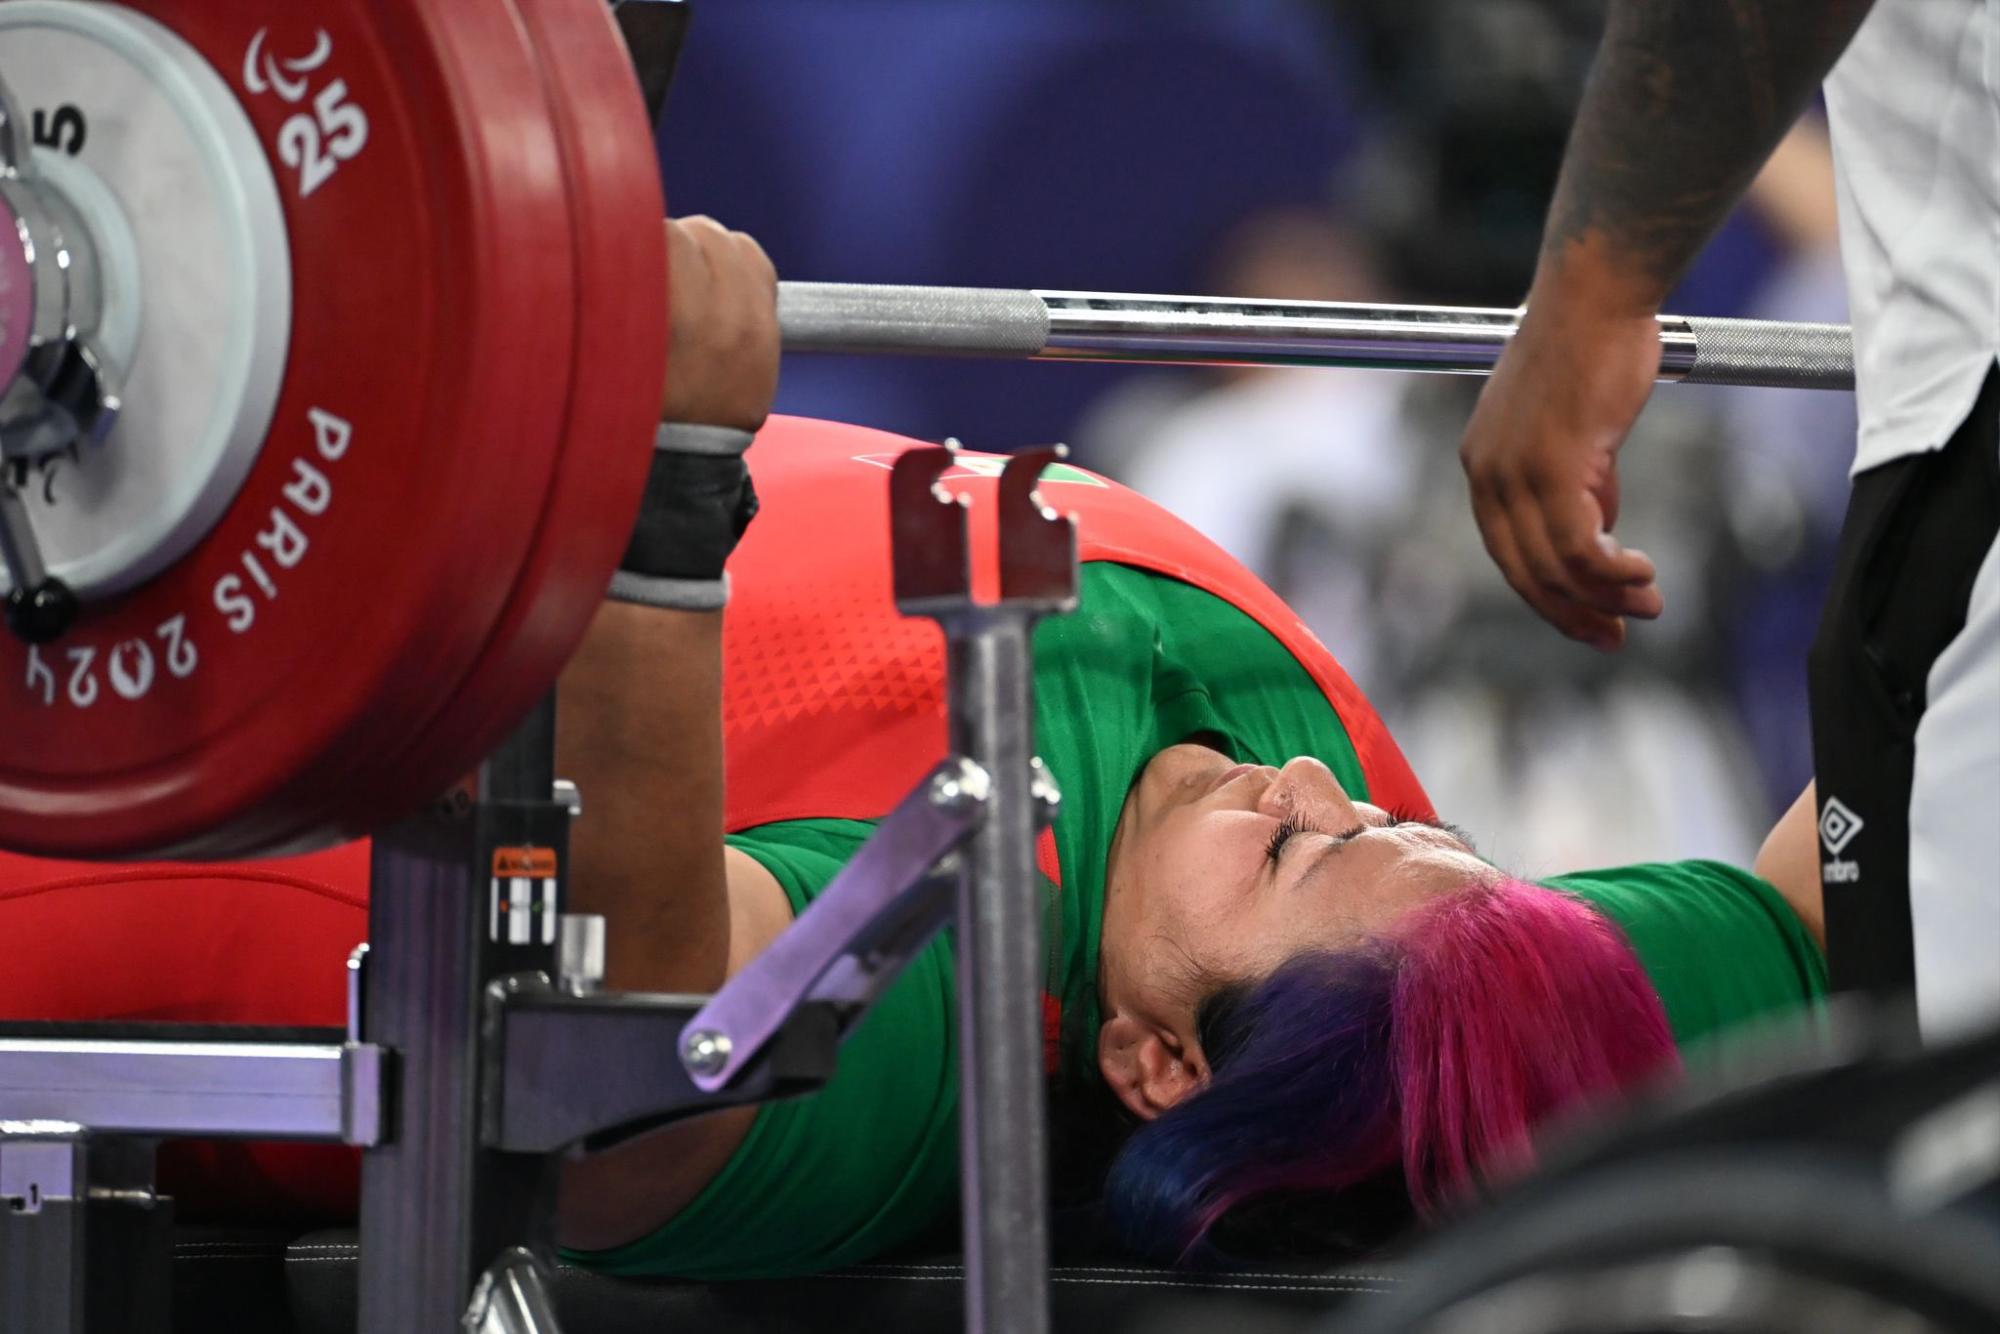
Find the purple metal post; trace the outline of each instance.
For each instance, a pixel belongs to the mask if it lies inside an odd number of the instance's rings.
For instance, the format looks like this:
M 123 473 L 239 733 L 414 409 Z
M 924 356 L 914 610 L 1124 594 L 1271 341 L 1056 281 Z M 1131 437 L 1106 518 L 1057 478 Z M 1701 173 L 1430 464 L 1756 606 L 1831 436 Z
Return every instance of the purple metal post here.
M 893 564 L 898 605 L 905 613 L 939 619 L 947 637 L 951 746 L 991 775 L 985 822 L 966 842 L 958 885 L 957 946 L 960 1047 L 961 1185 L 968 1330 L 973 1334 L 1045 1334 L 1049 1327 L 1049 1228 L 1042 1018 L 1043 906 L 1034 857 L 1037 834 L 1055 805 L 1054 785 L 1033 755 L 1032 629 L 1039 617 L 1073 608 L 1077 581 L 1074 526 L 1040 504 L 1033 487 L 1044 466 L 1062 456 L 1061 449 L 1025 451 L 1009 461 L 999 484 L 1001 601 L 977 606 L 971 597 L 964 507 L 936 485 L 954 459 L 949 449 L 916 449 L 899 458 L 892 473 Z

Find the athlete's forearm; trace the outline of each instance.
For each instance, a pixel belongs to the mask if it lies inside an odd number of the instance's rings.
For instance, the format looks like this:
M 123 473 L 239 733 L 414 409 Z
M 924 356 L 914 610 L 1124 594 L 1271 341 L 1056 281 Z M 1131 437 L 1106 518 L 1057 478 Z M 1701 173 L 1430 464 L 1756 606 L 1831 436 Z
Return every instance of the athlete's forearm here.
M 1653 312 L 1732 208 L 1852 37 L 1874 0 L 1612 0 L 1605 33 L 1574 125 L 1546 226 L 1536 293 L 1600 303 L 1607 313 Z
M 584 807 L 572 837 L 571 910 L 607 917 L 607 981 L 619 989 L 707 992 L 720 985 L 727 965 L 730 925 L 723 850 L 723 747 L 721 729 L 721 612 L 679 612 L 606 602 L 558 686 L 558 771 L 578 784 Z

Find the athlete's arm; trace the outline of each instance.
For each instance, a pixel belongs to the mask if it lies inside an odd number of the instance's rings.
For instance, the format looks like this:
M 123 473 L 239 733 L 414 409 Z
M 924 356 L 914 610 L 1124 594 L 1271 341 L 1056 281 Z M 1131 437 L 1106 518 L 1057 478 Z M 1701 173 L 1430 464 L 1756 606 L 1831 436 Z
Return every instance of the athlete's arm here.
M 1652 561 L 1609 537 L 1618 513 L 1617 451 L 1649 395 L 1661 357 L 1655 318 L 1667 294 L 1744 191 L 1862 21 L 1873 0 L 1614 0 L 1564 159 L 1521 331 L 1504 353 L 1484 391 L 1460 448 L 1486 548 L 1517 592 L 1562 632 L 1608 650 L 1623 642 L 1625 616 L 1654 617 L 1662 608 Z
M 572 838 L 572 909 L 607 917 L 607 983 L 617 989 L 706 992 L 721 984 L 730 952 L 730 912 L 724 864 L 721 702 L 722 613 L 672 611 L 607 601 L 558 686 L 557 764 L 561 773 L 577 783 L 585 806 Z M 705 219 L 668 223 L 673 340 L 662 418 L 753 431 L 763 424 L 775 393 L 779 352 L 773 267 L 754 241 Z
M 759 864 L 723 845 L 722 615 L 606 602 L 558 685 L 558 770 L 577 783 L 585 807 L 572 840 L 572 910 L 607 918 L 607 984 L 621 990 L 708 993 L 770 941 L 791 916 L 781 888 Z M 753 240 L 703 219 L 668 223 L 673 339 L 662 419 L 754 431 L 764 423 L 775 392 L 779 354 L 773 267 Z M 561 1241 L 579 1249 L 606 1249 L 642 1236 L 685 1207 L 730 1159 L 755 1113 L 744 1109 L 681 1124 L 626 1146 L 564 1165 L 559 1213 Z
M 1783 896 L 1822 951 L 1826 948 L 1821 873 L 1818 855 L 1816 785 L 1810 782 L 1796 801 L 1771 830 L 1757 856 L 1754 871 Z

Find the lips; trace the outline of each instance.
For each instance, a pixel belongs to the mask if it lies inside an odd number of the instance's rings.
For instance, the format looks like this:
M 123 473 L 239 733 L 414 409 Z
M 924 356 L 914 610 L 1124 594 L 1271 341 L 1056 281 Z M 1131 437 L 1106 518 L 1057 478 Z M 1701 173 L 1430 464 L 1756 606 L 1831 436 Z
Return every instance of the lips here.
M 1223 771 L 1211 784 L 1207 790 L 1207 794 L 1211 795 L 1219 791 L 1238 777 L 1263 770 L 1266 766 L 1245 763 L 1235 765 Z

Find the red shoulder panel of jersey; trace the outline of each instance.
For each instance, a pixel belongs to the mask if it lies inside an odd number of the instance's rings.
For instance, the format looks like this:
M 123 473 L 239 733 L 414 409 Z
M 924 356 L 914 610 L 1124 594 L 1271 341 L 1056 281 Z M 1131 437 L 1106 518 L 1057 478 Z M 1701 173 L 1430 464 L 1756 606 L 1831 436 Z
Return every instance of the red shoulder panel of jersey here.
M 794 818 L 876 818 L 886 813 L 946 748 L 942 636 L 932 621 L 902 618 L 893 607 L 888 524 L 888 469 L 900 453 L 920 442 L 859 427 L 779 416 L 765 426 L 748 456 L 764 508 L 731 561 L 732 599 L 725 626 L 724 716 L 729 772 L 727 823 L 732 830 Z M 1063 464 L 1043 476 L 1045 502 L 1078 518 L 1081 559 L 1114 561 L 1155 571 L 1201 587 L 1242 609 L 1284 644 L 1324 692 L 1349 732 L 1376 802 L 1424 816 L 1433 813 L 1423 790 L 1377 714 L 1328 650 L 1267 586 L 1197 531 L 1143 497 L 1095 474 Z M 943 478 L 945 486 L 970 497 L 975 593 L 990 598 L 997 591 L 993 503 L 1002 456 L 970 454 Z
M 333 1027 L 345 1024 L 345 957 L 366 935 L 369 845 L 361 842 L 305 856 L 233 864 L 81 863 L 36 859 L 0 852 L 0 938 L 23 943 L 0 971 L 0 1017 L 45 1020 L 114 1020 Z
M 174 863 L 90 864 L 33 859 L 0 852 L 0 938 L 11 946 L 0 972 L 0 1019 L 203 1023 L 338 1028 L 346 1021 L 344 960 L 366 934 L 369 844 L 361 842 L 307 856 L 215 866 Z M 161 1186 L 178 1197 L 181 1217 L 200 1220 L 304 1222 L 354 1217 L 358 1178 L 356 1154 L 336 1146 L 179 1140 L 161 1147 L 159 1167 Z

